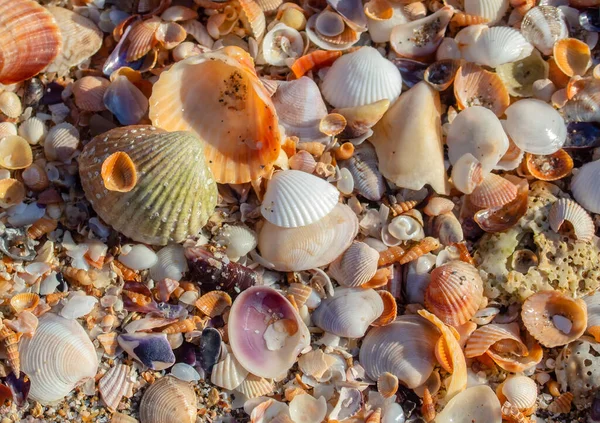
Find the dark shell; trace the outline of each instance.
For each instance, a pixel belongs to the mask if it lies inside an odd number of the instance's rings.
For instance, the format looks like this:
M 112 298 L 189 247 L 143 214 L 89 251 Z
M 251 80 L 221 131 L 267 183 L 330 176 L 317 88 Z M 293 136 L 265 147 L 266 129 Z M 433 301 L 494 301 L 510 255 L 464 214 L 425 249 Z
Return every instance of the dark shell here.
M 64 102 L 62 101 L 62 93 L 65 87 L 55 82 L 51 82 L 44 88 L 43 96 L 40 101 L 40 105 L 52 105 Z
M 18 379 L 12 372 L 5 377 L 5 382 L 12 394 L 12 397 L 16 404 L 20 407 L 24 406 L 26 404 L 30 389 L 30 379 L 23 372 Z
M 23 105 L 27 107 L 30 106 L 37 106 L 44 94 L 44 86 L 39 78 L 32 78 L 25 83 L 25 88 L 23 96 Z
M 410 88 L 423 80 L 425 72 L 428 66 L 427 64 L 417 61 L 409 59 L 401 58 L 390 59 L 396 66 L 399 70 L 402 76 L 402 80 L 405 85 Z
M 600 32 L 600 8 L 590 8 L 580 13 L 579 18 L 579 24 L 585 29 L 589 31 L 596 32 Z
M 482 210 L 475 213 L 474 220 L 485 232 L 500 232 L 508 229 L 514 226 L 527 211 L 529 186 L 526 181 L 521 181 L 518 185 L 518 190 L 517 197 L 512 201 L 500 207 Z
M 223 290 L 230 291 L 235 288 L 244 290 L 258 283 L 258 275 L 255 271 L 244 266 L 233 262 L 222 260 L 202 248 L 194 247 L 185 249 L 185 255 L 188 261 L 188 265 L 190 270 L 189 274 L 192 281 L 197 283 L 201 287 L 203 291 L 218 290 Z
M 218 361 L 221 351 L 222 338 L 220 333 L 217 329 L 211 328 L 207 328 L 203 330 L 199 345 L 200 351 L 200 356 L 199 358 L 200 364 L 205 371 L 210 373 L 213 367 Z
M 183 363 L 187 364 L 191 366 L 195 366 L 198 360 L 197 355 L 197 351 L 198 347 L 192 343 L 184 341 L 181 346 L 174 351 L 175 356 L 178 363 Z
M 120 334 L 117 339 L 119 344 L 130 356 L 143 364 L 147 367 L 154 370 L 163 370 L 172 366 L 175 362 L 175 356 L 167 339 L 167 335 L 163 333 L 134 333 L 130 334 Z
M 6 405 L 7 401 L 12 400 L 12 392 L 9 387 L 3 384 L 0 384 L 0 406 Z
M 573 122 L 568 124 L 567 129 L 567 138 L 565 144 L 563 145 L 563 149 L 582 149 L 595 148 L 600 146 L 600 125 L 588 122 Z
M 137 304 L 128 296 L 124 294 L 122 296 L 124 307 L 127 311 L 130 311 L 146 313 L 160 311 L 157 305 L 152 296 L 150 289 L 144 285 L 140 283 L 134 282 L 125 282 L 123 290 L 134 292 L 145 296 L 151 299 L 149 303 L 145 305 L 141 305 Z

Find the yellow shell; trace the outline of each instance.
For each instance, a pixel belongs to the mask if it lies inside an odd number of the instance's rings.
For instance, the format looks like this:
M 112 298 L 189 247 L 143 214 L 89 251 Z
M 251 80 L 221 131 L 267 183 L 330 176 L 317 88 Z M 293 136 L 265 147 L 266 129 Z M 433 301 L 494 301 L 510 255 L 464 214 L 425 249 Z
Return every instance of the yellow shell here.
M 226 292 L 222 291 L 212 291 L 206 294 L 205 294 L 196 300 L 195 304 L 198 309 L 210 317 L 214 317 L 219 315 L 223 313 L 228 306 L 229 308 L 232 304 L 232 299 Z
M 7 208 L 14 205 L 18 204 L 24 200 L 26 194 L 25 186 L 19 181 L 15 179 L 10 178 L 0 180 L 0 207 Z
M 33 161 L 33 155 L 32 150 L 28 142 L 22 137 L 15 135 L 11 135 L 0 138 L 0 166 L 10 170 L 19 169 L 23 169 L 31 165 Z
M 32 293 L 21 293 L 12 297 L 10 301 L 10 305 L 17 314 L 23 311 L 30 311 L 36 308 L 39 303 L 40 298 L 38 294 Z

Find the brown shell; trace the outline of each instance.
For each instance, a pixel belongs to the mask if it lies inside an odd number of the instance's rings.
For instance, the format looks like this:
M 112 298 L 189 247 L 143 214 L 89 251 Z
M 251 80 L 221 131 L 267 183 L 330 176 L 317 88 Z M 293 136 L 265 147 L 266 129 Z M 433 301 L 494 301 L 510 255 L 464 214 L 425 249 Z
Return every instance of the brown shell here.
M 571 157 L 565 150 L 561 149 L 554 153 L 549 155 L 534 155 L 526 152 L 525 161 L 528 172 L 537 179 L 545 181 L 552 181 L 560 179 L 570 174 L 574 165 Z
M 482 106 L 487 108 L 494 112 L 498 117 L 502 116 L 510 104 L 510 99 L 508 91 L 502 80 L 497 74 L 487 71 L 480 67 L 472 63 L 465 63 L 459 69 L 454 80 L 454 91 L 458 106 L 462 109 L 473 106 Z
M 119 151 L 112 154 L 105 159 L 102 165 L 101 172 L 101 176 L 105 186 L 109 191 L 124 192 L 129 192 L 134 188 L 137 182 L 137 172 L 134 164 L 131 158 L 126 152 Z
M 0 208 L 4 208 L 12 206 L 21 203 L 26 195 L 25 185 L 16 179 L 10 178 L 0 180 Z
M 106 110 L 103 99 L 104 95 L 110 84 L 109 80 L 105 78 L 94 76 L 85 76 L 74 83 L 73 88 L 73 92 L 76 104 L 79 109 L 86 111 L 101 111 Z
M 548 406 L 547 410 L 555 414 L 563 414 L 568 413 L 571 409 L 572 403 L 574 396 L 572 393 L 568 392 L 563 394 L 557 398 Z
M 35 222 L 28 228 L 27 232 L 29 237 L 33 239 L 38 239 L 47 234 L 53 231 L 57 228 L 58 224 L 57 220 L 51 219 L 46 217 L 42 217 Z
M 40 298 L 38 294 L 32 293 L 21 293 L 12 297 L 10 301 L 10 305 L 17 314 L 23 311 L 31 311 L 36 308 L 39 303 Z
M 409 249 L 398 261 L 400 265 L 406 264 L 417 259 L 421 256 L 435 250 L 440 247 L 440 242 L 436 238 L 430 237 L 426 237 L 417 244 Z
M 443 91 L 450 87 L 454 81 L 457 73 L 461 67 L 462 61 L 454 59 L 446 59 L 435 62 L 426 68 L 424 75 L 424 80 L 432 86 L 432 87 L 438 91 Z
M 384 372 L 378 377 L 377 382 L 377 388 L 379 393 L 385 398 L 389 398 L 396 394 L 398 390 L 399 386 L 399 381 L 397 377 L 393 374 L 388 372 Z
M 372 326 L 383 326 L 387 325 L 395 320 L 397 316 L 397 306 L 396 301 L 394 297 L 391 293 L 387 291 L 381 290 L 382 291 L 377 291 L 381 298 L 383 302 L 384 309 L 382 313 L 372 324 Z
M 224 312 L 226 308 L 232 306 L 232 300 L 230 296 L 226 292 L 222 291 L 211 291 L 197 299 L 195 303 L 196 307 L 205 314 L 210 317 L 215 317 L 220 315 Z
M 33 153 L 30 145 L 25 139 L 17 135 L 11 135 L 0 138 L 0 166 L 10 170 L 23 169 L 29 167 L 33 161 Z

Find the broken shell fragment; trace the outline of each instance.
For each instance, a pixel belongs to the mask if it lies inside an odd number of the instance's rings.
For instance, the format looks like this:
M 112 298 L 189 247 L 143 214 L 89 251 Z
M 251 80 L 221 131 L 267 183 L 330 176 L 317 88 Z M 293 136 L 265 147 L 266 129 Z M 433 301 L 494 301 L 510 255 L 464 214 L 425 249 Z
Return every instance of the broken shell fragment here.
M 0 180 L 0 208 L 8 208 L 12 206 L 16 205 L 20 203 L 25 199 L 26 195 L 26 189 L 23 183 L 15 179 L 11 178 L 8 178 Z
M 142 398 L 140 405 L 140 419 L 141 423 L 166 423 L 174 421 L 185 423 L 192 423 L 196 420 L 197 404 L 196 406 L 197 399 L 196 394 L 190 383 L 182 381 L 172 376 L 165 376 L 154 383 L 147 389 Z
M 132 333 L 128 334 L 124 333 L 117 338 L 119 344 L 130 356 L 149 368 L 155 370 L 163 370 L 172 366 L 175 362 L 175 357 L 167 338 L 167 334 L 161 333 Z
M 481 423 L 500 423 L 502 420 L 501 405 L 494 391 L 488 385 L 479 385 L 467 389 L 455 396 L 436 417 L 436 423 L 470 423 L 474 422 Z

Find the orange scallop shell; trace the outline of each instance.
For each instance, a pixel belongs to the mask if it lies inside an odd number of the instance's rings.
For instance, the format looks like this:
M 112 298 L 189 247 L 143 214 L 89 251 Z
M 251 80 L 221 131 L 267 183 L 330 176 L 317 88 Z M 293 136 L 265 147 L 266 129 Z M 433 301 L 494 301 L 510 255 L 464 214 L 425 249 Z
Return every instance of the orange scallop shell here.
M 584 42 L 574 38 L 566 38 L 557 41 L 554 45 L 553 50 L 555 64 L 564 74 L 570 77 L 577 75 L 584 75 L 591 65 L 591 52 L 589 46 Z
M 135 165 L 129 155 L 124 152 L 120 151 L 112 154 L 105 159 L 102 165 L 101 171 L 101 175 L 105 188 L 111 191 L 122 192 L 129 192 L 134 188 L 137 182 L 137 173 Z
M 494 112 L 498 117 L 502 116 L 510 104 L 510 99 L 508 91 L 502 80 L 497 74 L 487 71 L 480 67 L 472 63 L 466 63 L 461 66 L 456 74 L 454 81 L 454 91 L 458 106 L 462 109 L 472 106 L 482 106 L 487 108 Z
M 394 297 L 390 292 L 383 290 L 377 292 L 383 301 L 384 309 L 382 313 L 372 324 L 372 326 L 383 326 L 387 325 L 395 320 L 397 316 L 397 306 L 396 301 Z
M 19 313 L 23 311 L 30 311 L 36 308 L 39 303 L 40 299 L 39 295 L 32 293 L 21 293 L 11 297 L 10 304 L 16 313 Z
M 469 201 L 475 206 L 486 209 L 495 207 L 499 207 L 512 201 L 517 197 L 517 187 L 512 183 L 501 176 L 491 173 L 485 177 L 481 184 L 477 186 L 469 197 Z
M 0 180 L 0 208 L 5 207 L 9 207 L 22 202 L 26 195 L 26 190 L 24 184 L 17 180 L 12 178 L 8 178 Z
M 549 155 L 534 155 L 526 152 L 525 160 L 528 172 L 537 179 L 545 181 L 552 181 L 560 179 L 570 174 L 574 165 L 571 157 L 565 150 L 561 149 L 554 153 Z
M 212 291 L 206 294 L 205 294 L 196 300 L 195 304 L 198 309 L 210 317 L 214 317 L 220 315 L 224 312 L 226 308 L 232 306 L 232 300 L 230 296 L 224 291 Z
M 332 51 L 316 50 L 308 54 L 297 59 L 290 68 L 296 78 L 300 78 L 311 70 L 316 70 L 322 67 L 331 66 L 335 60 L 342 56 L 342 51 Z

